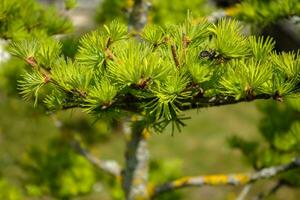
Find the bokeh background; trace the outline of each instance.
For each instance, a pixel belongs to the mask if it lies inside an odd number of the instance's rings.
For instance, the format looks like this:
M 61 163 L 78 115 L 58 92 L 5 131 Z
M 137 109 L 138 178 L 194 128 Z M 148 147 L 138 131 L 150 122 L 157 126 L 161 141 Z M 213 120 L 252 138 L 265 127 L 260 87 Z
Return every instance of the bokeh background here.
M 91 117 L 77 110 L 71 110 L 54 114 L 47 113 L 42 106 L 34 107 L 32 102 L 25 102 L 18 93 L 17 82 L 24 67 L 24 63 L 8 55 L 4 50 L 5 42 L 1 44 L 0 79 L 0 200 L 39 199 L 47 200 L 56 199 L 92 200 L 100 200 L 122 199 L 120 186 L 109 177 L 103 174 L 82 157 L 74 152 L 69 143 L 69 138 L 75 138 L 79 140 L 96 156 L 105 159 L 115 159 L 123 163 L 125 145 L 121 122 L 100 120 L 96 121 Z M 186 122 L 187 126 L 180 132 L 172 134 L 170 128 L 160 135 L 155 133 L 151 136 L 149 145 L 151 154 L 151 175 L 150 180 L 154 182 L 161 182 L 185 175 L 194 175 L 239 172 L 253 171 L 253 167 L 240 149 L 234 147 L 233 137 L 238 136 L 247 141 L 253 141 L 264 146 L 268 145 L 263 133 L 265 125 L 270 118 L 271 110 L 285 111 L 287 106 L 269 101 L 260 101 L 253 103 L 248 103 L 190 111 L 184 114 L 192 118 Z M 117 18 L 126 23 L 128 1 L 112 0 L 78 0 L 76 8 L 68 11 L 64 11 L 64 2 L 59 0 L 43 0 L 39 1 L 46 6 L 54 6 L 70 18 L 74 25 L 74 31 L 67 35 L 59 36 L 63 44 L 64 53 L 70 57 L 74 56 L 78 42 L 78 38 L 85 33 L 99 27 L 103 24 Z M 154 0 L 149 15 L 149 23 L 162 24 L 180 22 L 185 19 L 187 10 L 191 10 L 196 17 L 207 15 L 218 8 L 230 5 L 240 1 L 206 1 L 202 0 L 188 1 L 177 0 L 173 1 Z M 163 196 L 159 199 L 189 199 L 229 200 L 235 199 L 242 187 L 208 187 L 184 189 L 172 194 Z M 287 21 L 280 21 L 261 30 L 260 34 L 273 36 L 277 43 L 276 50 L 299 50 L 300 38 L 298 25 Z M 300 190 L 297 185 L 283 187 L 273 196 L 268 199 L 285 200 L 300 200 Z M 258 182 L 252 189 L 248 199 L 253 199 L 256 194 L 269 189 L 275 184 L 275 179 Z M 288 117 L 285 113 L 276 112 L 273 117 L 282 118 Z M 300 112 L 296 109 L 295 116 Z

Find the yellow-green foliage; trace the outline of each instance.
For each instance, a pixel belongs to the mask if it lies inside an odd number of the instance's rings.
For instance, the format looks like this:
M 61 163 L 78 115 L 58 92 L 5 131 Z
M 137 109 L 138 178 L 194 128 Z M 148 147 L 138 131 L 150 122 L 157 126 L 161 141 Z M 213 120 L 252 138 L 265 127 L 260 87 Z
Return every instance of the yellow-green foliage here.
M 257 29 L 262 27 L 260 26 L 265 26 L 271 23 L 274 23 L 281 19 L 286 18 L 293 16 L 300 16 L 300 5 L 299 0 L 245 0 L 241 3 L 229 10 L 229 14 L 242 20 L 248 22 L 255 24 Z
M 67 143 L 55 140 L 48 143 L 48 146 L 45 151 L 33 148 L 25 155 L 21 164 L 27 175 L 25 182 L 26 190 L 29 196 L 41 196 L 47 194 L 61 199 L 64 198 L 68 198 L 82 194 L 89 193 L 92 189 L 92 187 L 95 182 L 96 177 L 93 166 L 83 157 L 75 152 Z
M 65 17 L 59 15 L 54 7 L 52 8 L 45 8 L 34 0 L 0 0 L 0 38 L 9 39 L 14 39 L 26 37 L 30 34 L 43 32 L 50 35 L 64 33 L 69 31 L 72 29 L 72 25 L 70 21 Z
M 104 28 L 86 35 L 80 40 L 79 51 L 74 60 L 64 58 L 60 52 L 61 45 L 57 44 L 52 40 L 42 38 L 11 43 L 11 50 L 14 55 L 20 57 L 33 67 L 33 71 L 26 75 L 20 83 L 22 94 L 26 97 L 33 95 L 37 99 L 38 91 L 45 86 L 51 86 L 52 90 L 44 101 L 48 107 L 56 110 L 72 107 L 79 107 L 98 116 L 103 116 L 108 114 L 125 113 L 129 111 L 141 114 L 147 114 L 150 124 L 174 122 L 177 126 L 182 125 L 180 114 L 182 110 L 192 107 L 205 107 L 210 105 L 209 99 L 222 98 L 232 101 L 252 100 L 258 97 L 279 99 L 298 92 L 299 86 L 299 55 L 294 53 L 284 53 L 278 54 L 273 51 L 274 44 L 270 38 L 266 39 L 246 36 L 242 32 L 242 26 L 234 20 L 222 19 L 217 23 L 213 24 L 203 20 L 196 22 L 189 17 L 183 24 L 163 27 L 153 26 L 147 27 L 142 32 L 139 40 L 126 33 L 126 29 L 124 25 L 117 22 L 112 23 Z M 43 49 L 39 46 L 47 46 L 47 52 Z
M 5 179 L 4 178 L 0 178 L 0 199 L 11 200 L 23 200 L 23 198 L 21 192 L 17 187 L 13 186 L 13 184 L 9 182 Z
M 257 169 L 290 162 L 294 158 L 299 156 L 300 150 L 299 148 L 300 144 L 300 122 L 298 117 L 300 108 L 300 102 L 299 98 L 290 98 L 284 103 L 279 103 L 271 102 L 258 104 L 259 109 L 264 115 L 261 121 L 260 126 L 261 134 L 265 140 L 261 141 L 251 140 L 246 140 L 241 137 L 234 137 L 229 140 L 232 146 L 241 150 L 250 164 Z M 286 184 L 290 184 L 293 186 L 300 186 L 299 169 L 285 173 L 277 178 Z
M 157 24 L 165 24 L 176 23 L 184 21 L 188 12 L 191 12 L 197 17 L 208 15 L 213 9 L 211 5 L 205 0 L 192 0 L 194 1 L 186 0 L 173 0 L 172 2 L 163 0 L 151 0 L 151 6 L 149 12 L 149 22 Z M 116 19 L 126 22 L 127 20 L 128 10 L 133 6 L 133 0 L 105 0 L 101 2 L 97 9 L 96 21 L 100 23 L 106 23 Z

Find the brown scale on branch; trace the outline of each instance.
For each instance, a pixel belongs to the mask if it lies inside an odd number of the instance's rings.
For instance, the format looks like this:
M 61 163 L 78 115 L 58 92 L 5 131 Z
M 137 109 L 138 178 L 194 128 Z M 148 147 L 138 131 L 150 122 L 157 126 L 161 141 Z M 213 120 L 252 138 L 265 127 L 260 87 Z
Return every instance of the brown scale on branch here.
M 283 102 L 283 97 L 278 93 L 280 92 L 276 91 L 273 97 L 273 99 L 279 101 L 279 102 Z
M 113 42 L 110 37 L 109 37 L 106 43 L 105 48 L 105 55 L 106 59 L 113 60 L 117 59 L 116 58 L 112 51 L 111 51 L 109 47 L 110 47 L 110 46 Z
M 187 49 L 190 43 L 191 43 L 191 39 L 185 34 L 183 34 L 182 42 L 183 44 L 183 60 L 185 60 L 187 52 Z
M 44 83 L 49 83 L 51 80 L 51 78 L 49 74 L 45 74 L 47 75 L 44 75 Z
M 151 78 L 150 77 L 146 78 L 142 77 L 139 81 L 137 87 L 140 89 L 145 89 L 149 84 L 151 80 Z
M 51 72 L 46 69 L 42 67 L 39 67 L 37 62 L 35 58 L 33 57 L 35 56 L 29 56 L 29 57 L 25 59 L 25 62 L 31 66 L 33 68 L 37 70 L 43 75 L 44 79 L 44 83 L 46 84 L 52 81 L 50 73 Z
M 171 44 L 171 50 L 174 62 L 177 69 L 179 69 L 180 65 L 179 59 L 177 53 L 176 46 L 173 44 Z
M 34 57 L 32 56 L 29 57 L 25 59 L 26 63 L 27 63 L 33 67 L 33 68 L 37 67 L 37 63 Z
M 245 87 L 246 97 L 246 99 L 250 101 L 255 99 L 255 95 L 252 87 L 248 85 Z

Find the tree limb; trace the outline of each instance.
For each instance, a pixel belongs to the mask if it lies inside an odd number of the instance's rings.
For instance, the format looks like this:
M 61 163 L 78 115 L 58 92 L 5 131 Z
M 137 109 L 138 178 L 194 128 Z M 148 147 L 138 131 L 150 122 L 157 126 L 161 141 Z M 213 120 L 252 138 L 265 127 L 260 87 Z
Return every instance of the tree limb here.
M 135 0 L 134 3 L 133 7 L 131 9 L 129 16 L 129 28 L 130 32 L 132 30 L 139 32 L 140 32 L 147 23 L 148 19 L 148 11 L 150 6 L 150 2 L 147 1 L 149 0 Z
M 200 97 L 200 98 L 196 96 L 185 100 L 182 100 L 181 105 L 178 105 L 178 108 L 183 111 L 188 110 L 202 108 L 207 107 L 211 107 L 227 105 L 234 104 L 242 102 L 250 102 L 255 100 L 264 99 L 269 99 L 274 98 L 272 99 L 278 100 L 273 95 L 267 94 L 260 94 L 255 96 L 251 99 L 243 98 L 237 100 L 233 97 L 229 96 L 218 95 L 211 97 Z M 130 94 L 126 94 L 119 97 L 113 105 L 125 111 L 131 112 L 134 113 L 140 113 L 144 111 L 143 107 L 137 106 L 144 102 L 146 103 L 152 100 L 147 99 L 141 99 L 134 96 Z M 84 108 L 84 107 L 81 102 L 77 103 L 75 103 L 71 105 L 65 105 L 61 108 L 64 110 L 75 108 Z M 199 90 L 199 92 L 203 93 L 203 90 Z
M 113 160 L 101 160 L 97 158 L 81 146 L 79 142 L 75 140 L 72 140 L 70 144 L 73 149 L 78 153 L 84 157 L 91 163 L 95 166 L 104 171 L 116 177 L 120 177 L 121 175 L 121 168 L 117 162 Z M 61 130 L 63 126 L 63 123 L 54 116 L 56 115 L 51 115 L 53 121 L 55 126 L 59 129 Z
M 200 187 L 207 185 L 215 186 L 226 185 L 243 185 L 255 182 L 259 180 L 274 177 L 274 176 L 283 172 L 297 168 L 300 168 L 300 156 L 287 164 L 265 168 L 253 173 L 239 174 L 231 174 L 227 175 L 223 174 L 217 175 L 211 175 L 191 177 L 186 177 L 182 178 L 157 186 L 154 190 L 152 198 L 164 193 L 170 191 L 187 187 L 196 186 Z
M 128 142 L 127 143 L 125 158 L 126 158 L 126 162 L 123 175 L 123 179 L 122 185 L 125 192 L 125 196 L 127 200 L 148 199 L 149 195 L 147 188 L 148 180 L 149 156 L 149 152 L 147 142 L 147 138 L 149 133 L 148 130 L 137 122 L 135 122 Z
M 241 192 L 236 199 L 237 200 L 245 200 L 247 196 L 251 189 L 252 185 L 253 184 L 249 184 L 245 185 Z
M 71 145 L 75 150 L 89 161 L 94 165 L 100 169 L 116 177 L 119 177 L 121 174 L 121 169 L 119 165 L 116 161 L 112 160 L 100 160 L 90 153 L 80 145 L 77 141 L 73 141 L 71 144 Z
M 257 195 L 253 200 L 262 200 L 270 196 L 271 195 L 276 193 L 281 187 L 285 185 L 283 181 L 279 180 L 269 191 L 265 192 L 263 192 Z

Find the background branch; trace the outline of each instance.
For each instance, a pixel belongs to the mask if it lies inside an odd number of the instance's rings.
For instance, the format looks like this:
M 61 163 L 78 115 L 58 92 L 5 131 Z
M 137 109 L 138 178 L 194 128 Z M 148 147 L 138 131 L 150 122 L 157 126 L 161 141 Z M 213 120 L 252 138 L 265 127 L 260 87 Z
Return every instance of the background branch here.
M 223 185 L 243 185 L 255 182 L 259 180 L 264 179 L 270 178 L 280 173 L 285 172 L 292 169 L 299 168 L 300 166 L 300 158 L 297 158 L 287 164 L 265 168 L 253 173 L 243 174 L 232 174 L 226 175 L 222 174 L 218 175 L 211 175 L 191 177 L 186 177 L 182 178 L 157 186 L 154 191 L 153 197 L 155 197 L 165 192 L 166 192 L 186 187 L 195 186 L 200 187 L 206 185 L 216 186 Z
M 236 199 L 237 200 L 245 200 L 252 187 L 252 184 L 249 184 L 245 185 L 241 192 Z
M 121 175 L 121 168 L 119 164 L 116 161 L 112 160 L 101 160 L 97 158 L 81 146 L 79 142 L 73 139 L 70 144 L 71 144 L 71 147 L 78 153 L 84 157 L 91 163 L 95 166 L 104 171 L 116 177 L 122 176 Z M 63 123 L 54 116 L 56 115 L 52 115 L 52 120 L 53 120 L 56 127 L 61 130 L 63 126 Z
M 103 171 L 107 172 L 112 175 L 118 177 L 121 175 L 121 169 L 119 165 L 116 161 L 112 160 L 100 160 L 90 153 L 80 145 L 77 141 L 73 141 L 72 143 L 71 141 L 71 146 L 80 154 L 84 157 L 94 165 Z
M 129 19 L 129 29 L 130 31 L 133 30 L 138 32 L 142 30 L 145 25 L 147 24 L 148 18 L 148 11 L 151 3 L 146 0 L 135 0 L 131 12 L 130 10 Z
M 276 193 L 281 187 L 285 185 L 280 179 L 269 191 L 265 192 L 263 192 L 257 195 L 253 200 L 262 200 L 270 196 L 271 195 Z
M 125 192 L 125 196 L 127 200 L 148 199 L 149 196 L 147 188 L 148 181 L 149 155 L 148 145 L 147 139 L 148 131 L 143 125 L 138 122 L 134 122 L 132 126 L 132 131 L 129 137 L 127 144 L 125 156 L 126 162 L 123 175 L 123 181 L 122 185 Z

